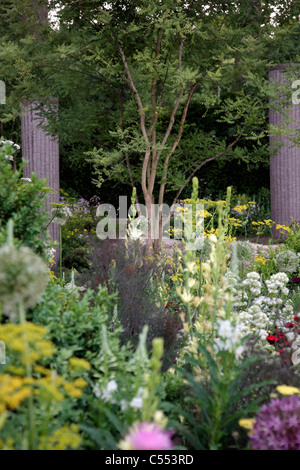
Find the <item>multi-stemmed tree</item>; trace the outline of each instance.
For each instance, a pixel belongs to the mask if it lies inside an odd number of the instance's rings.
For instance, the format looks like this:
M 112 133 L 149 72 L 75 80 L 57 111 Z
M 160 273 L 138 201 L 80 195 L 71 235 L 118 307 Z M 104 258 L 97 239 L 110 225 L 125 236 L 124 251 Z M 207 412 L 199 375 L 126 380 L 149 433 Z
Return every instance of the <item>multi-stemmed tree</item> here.
M 35 77 L 34 84 L 27 85 L 30 90 L 45 96 L 69 96 L 83 112 L 82 122 L 73 129 L 74 133 L 87 134 L 92 127 L 96 117 L 102 122 L 101 133 L 102 145 L 91 143 L 94 148 L 87 157 L 93 162 L 99 186 L 107 177 L 121 181 L 126 178 L 141 191 L 149 214 L 152 203 L 162 206 L 166 195 L 175 201 L 184 193 L 184 189 L 194 175 L 198 174 L 204 165 L 225 155 L 229 158 L 237 157 L 246 161 L 257 161 L 266 158 L 267 148 L 264 140 L 268 132 L 266 116 L 268 107 L 268 66 L 272 63 L 269 53 L 279 33 L 284 38 L 284 32 L 293 26 L 293 15 L 297 13 L 297 2 L 289 1 L 190 1 L 117 1 L 105 2 L 93 0 L 74 1 L 68 0 L 49 0 L 49 6 L 56 14 L 58 21 L 53 28 L 46 28 L 43 33 L 47 39 L 40 50 L 30 42 L 30 34 L 23 41 L 24 47 L 17 51 L 31 50 L 32 58 L 26 76 Z M 66 127 L 72 132 L 62 110 L 59 122 L 52 121 L 53 127 L 63 132 Z M 201 111 L 197 122 L 188 121 L 191 105 Z M 163 227 L 160 219 L 159 240 L 149 240 L 159 250 Z M 85 100 L 98 105 L 84 108 Z M 24 73 L 25 65 L 18 66 Z M 218 132 L 221 126 L 226 132 Z

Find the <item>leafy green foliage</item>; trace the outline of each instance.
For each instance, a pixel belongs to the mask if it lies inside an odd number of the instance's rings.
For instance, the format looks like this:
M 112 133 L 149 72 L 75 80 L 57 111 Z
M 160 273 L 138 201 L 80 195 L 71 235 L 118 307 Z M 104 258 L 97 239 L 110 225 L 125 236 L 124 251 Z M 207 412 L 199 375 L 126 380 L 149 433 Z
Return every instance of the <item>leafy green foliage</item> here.
M 128 193 L 131 184 L 141 190 L 141 173 L 145 150 L 150 146 L 153 157 L 162 152 L 156 167 L 155 199 L 164 176 L 163 163 L 173 146 L 177 146 L 169 163 L 166 193 L 170 201 L 187 182 L 188 178 L 200 165 L 215 161 L 223 155 L 233 163 L 262 168 L 268 164 L 268 130 L 266 126 L 269 94 L 267 68 L 271 63 L 296 61 L 297 25 L 294 20 L 296 9 L 294 2 L 274 0 L 263 7 L 241 0 L 234 7 L 230 2 L 218 1 L 186 4 L 173 0 L 166 2 L 144 2 L 114 1 L 110 3 L 89 0 L 76 5 L 68 0 L 48 0 L 49 9 L 55 11 L 60 25 L 35 25 L 33 3 L 18 0 L 1 5 L 0 12 L 2 28 L 0 55 L 0 75 L 7 85 L 7 105 L 1 109 L 1 121 L 7 133 L 16 132 L 20 99 L 36 97 L 45 101 L 50 96 L 58 96 L 60 104 L 60 120 L 49 112 L 50 131 L 60 136 L 62 181 L 65 188 L 75 188 L 83 197 L 90 197 L 95 190 L 91 182 L 92 171 L 106 198 L 115 201 L 114 182 L 122 192 Z M 143 107 L 138 112 L 136 98 L 125 71 L 121 48 Z M 145 125 L 149 133 L 154 122 L 155 133 L 148 142 L 140 127 L 141 111 L 145 116 Z M 197 84 L 187 110 L 185 106 L 189 92 Z M 162 141 L 170 123 L 172 127 L 168 140 Z M 177 111 L 172 115 L 182 89 L 184 93 L 178 103 Z M 212 178 L 204 172 L 206 185 Z M 40 40 L 38 49 L 36 45 L 36 29 Z M 183 128 L 180 121 L 188 110 Z M 24 10 L 29 18 L 24 26 Z M 219 183 L 220 172 L 213 183 Z M 230 146 L 240 134 L 239 141 Z
M 287 236 L 285 242 L 287 248 L 292 250 L 299 254 L 300 250 L 300 229 L 299 222 L 293 219 L 293 221 L 291 225 L 290 230 L 287 234 Z
M 243 407 L 239 407 L 243 400 L 254 391 L 263 387 L 267 382 L 253 383 L 247 387 L 240 387 L 246 369 L 257 361 L 258 357 L 253 356 L 236 363 L 230 352 L 226 351 L 219 353 L 217 358 L 208 349 L 200 335 L 197 340 L 197 347 L 199 356 L 191 355 L 186 356 L 186 367 L 178 369 L 179 374 L 185 377 L 188 384 L 191 388 L 185 402 L 190 407 L 179 412 L 185 419 L 186 426 L 181 427 L 181 431 L 192 448 L 203 450 L 219 450 L 227 447 L 230 441 L 232 432 L 237 426 L 239 419 L 258 410 L 258 406 L 254 399 L 244 403 Z M 201 375 L 206 371 L 205 376 Z
M 46 180 L 39 180 L 35 175 L 31 175 L 31 182 L 27 182 L 21 179 L 22 175 L 22 168 L 14 170 L 11 161 L 5 158 L 8 149 L 0 146 L 0 240 L 3 243 L 6 238 L 6 227 L 9 219 L 14 220 L 14 236 L 23 244 L 30 247 L 38 254 L 44 255 L 46 247 L 45 242 L 50 240 L 45 229 L 48 221 L 48 214 L 45 206 L 47 195 Z

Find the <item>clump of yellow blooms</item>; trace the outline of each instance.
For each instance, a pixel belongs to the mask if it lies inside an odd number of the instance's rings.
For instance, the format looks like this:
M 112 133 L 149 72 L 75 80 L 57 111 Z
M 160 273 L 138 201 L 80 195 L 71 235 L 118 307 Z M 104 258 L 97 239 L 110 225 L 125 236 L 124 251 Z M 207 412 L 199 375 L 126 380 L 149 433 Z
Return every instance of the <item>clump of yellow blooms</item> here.
M 69 361 L 71 375 L 76 378 L 71 381 L 38 363 L 41 360 L 54 354 L 54 345 L 46 339 L 47 331 L 45 327 L 28 322 L 18 324 L 11 323 L 0 325 L 0 338 L 5 342 L 6 348 L 10 353 L 10 357 L 15 358 L 21 365 L 8 364 L 4 366 L 4 373 L 0 375 L 0 428 L 4 426 L 9 413 L 16 410 L 29 400 L 33 400 L 36 403 L 49 405 L 53 402 L 62 402 L 68 396 L 77 400 L 81 395 L 88 382 L 82 377 L 77 377 L 80 373 L 91 369 L 90 363 L 84 359 L 73 357 Z M 62 450 L 79 447 L 81 440 L 77 426 L 63 426 L 55 431 L 50 437 L 40 436 L 39 441 L 39 449 Z M 11 449 L 15 446 L 13 439 L 0 440 L 0 449 Z M 28 377 L 28 365 L 31 372 Z
M 264 265 L 265 265 L 267 261 L 265 257 L 261 256 L 255 256 L 255 262 L 260 263 Z
M 81 370 L 90 370 L 91 368 L 91 367 L 90 363 L 86 360 L 81 358 L 71 357 L 69 360 L 69 364 L 71 368 Z
M 39 450 L 67 450 L 70 448 L 75 449 L 79 448 L 81 442 L 81 438 L 79 434 L 79 430 L 78 426 L 74 425 L 69 426 L 65 425 L 58 429 L 53 432 L 51 436 L 42 436 L 40 443 Z
M 292 386 L 282 385 L 280 385 L 276 387 L 276 390 L 281 394 L 287 396 L 296 394 L 300 394 L 300 389 Z
M 17 324 L 9 323 L 0 325 L 0 338 L 7 346 L 11 350 L 20 355 L 20 360 L 22 364 L 32 364 L 38 362 L 41 358 L 51 356 L 54 354 L 54 347 L 52 343 L 45 339 L 47 331 L 45 327 L 28 322 L 23 323 L 25 324 Z M 23 341 L 25 337 L 27 341 Z
M 290 231 L 290 228 L 287 226 L 279 224 L 276 225 L 276 230 L 281 229 L 282 229 L 288 232 Z
M 0 374 L 0 413 L 2 413 L 8 409 L 14 410 L 18 408 L 25 399 L 31 394 L 31 390 L 30 386 L 33 381 L 28 378 L 24 378 L 8 375 L 10 374 Z

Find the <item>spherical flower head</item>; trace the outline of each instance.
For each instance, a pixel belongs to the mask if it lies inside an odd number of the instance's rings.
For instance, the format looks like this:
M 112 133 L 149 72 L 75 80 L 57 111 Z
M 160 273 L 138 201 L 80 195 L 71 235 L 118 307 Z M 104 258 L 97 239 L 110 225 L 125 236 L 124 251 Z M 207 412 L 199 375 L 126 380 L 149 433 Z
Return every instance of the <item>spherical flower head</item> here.
M 276 264 L 279 271 L 287 273 L 293 273 L 298 269 L 299 263 L 299 259 L 297 255 L 294 251 L 290 250 L 286 250 L 279 252 L 276 256 Z
M 269 404 L 262 406 L 261 410 L 257 416 L 254 426 L 249 436 L 252 449 L 257 450 L 300 450 L 300 398 L 294 395 L 273 400 Z
M 59 205 L 61 206 L 54 207 L 52 210 L 52 212 L 55 216 L 52 221 L 58 225 L 65 225 L 71 215 L 71 211 L 70 210 L 67 206 L 63 205 Z
M 133 425 L 129 433 L 121 443 L 120 441 L 119 448 L 123 450 L 170 450 L 174 447 L 171 439 L 172 431 L 166 431 L 157 424 L 153 422 L 141 422 Z
M 235 243 L 236 245 L 236 255 L 238 260 L 238 264 L 241 266 L 246 266 L 250 264 L 254 261 L 255 255 L 255 253 L 254 249 L 251 244 L 247 241 L 245 242 L 243 241 L 239 241 Z
M 203 235 L 196 238 L 194 244 L 195 242 L 195 249 L 197 253 L 197 255 L 201 261 L 205 261 L 208 260 L 212 249 L 212 244 L 206 236 Z
M 30 248 L 23 246 L 18 248 L 13 246 L 5 245 L 0 248 L 0 301 L 3 312 L 12 320 L 17 315 L 19 303 L 25 308 L 32 307 L 38 300 L 45 288 L 49 280 L 48 268 L 41 258 L 33 252 Z

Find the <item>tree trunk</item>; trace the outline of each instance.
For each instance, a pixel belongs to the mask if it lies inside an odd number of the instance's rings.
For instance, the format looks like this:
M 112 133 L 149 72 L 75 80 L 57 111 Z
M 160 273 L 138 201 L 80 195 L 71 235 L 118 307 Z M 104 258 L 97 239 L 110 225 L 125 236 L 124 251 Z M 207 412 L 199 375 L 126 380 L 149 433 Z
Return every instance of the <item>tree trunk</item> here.
M 291 148 L 292 144 L 288 135 L 286 136 L 270 136 L 270 149 L 274 151 L 276 147 L 276 142 L 280 141 L 284 145 L 277 151 L 275 156 L 271 156 L 270 161 L 270 181 L 271 203 L 271 218 L 275 223 L 272 230 L 274 239 L 280 237 L 280 229 L 276 230 L 276 224 L 280 224 L 289 226 L 292 222 L 292 218 L 300 222 L 300 147 L 298 146 Z M 284 109 L 295 122 L 288 124 L 289 129 L 299 128 L 300 118 L 300 106 L 292 103 L 292 98 L 290 98 L 290 103 Z M 279 65 L 269 71 L 269 80 L 283 85 L 287 83 L 287 79 L 283 72 L 291 66 Z M 283 123 L 283 116 L 281 112 L 276 112 L 270 108 L 269 113 L 269 119 L 270 125 L 279 126 Z
M 23 104 L 23 110 L 21 119 L 22 135 L 22 158 L 28 161 L 24 168 L 24 177 L 30 177 L 31 173 L 35 173 L 38 178 L 48 178 L 47 185 L 55 190 L 55 194 L 50 193 L 47 200 L 47 204 L 59 202 L 59 147 L 58 138 L 49 135 L 39 126 L 42 122 L 36 107 L 40 104 L 36 102 L 31 103 L 26 100 Z M 51 238 L 59 243 L 59 225 L 52 223 L 48 226 Z M 56 251 L 54 260 L 58 266 L 59 260 L 59 246 Z M 53 103 L 57 106 L 59 100 L 53 99 Z M 49 205 L 49 217 L 51 217 L 51 205 Z
M 58 137 L 49 135 L 40 125 L 46 123 L 39 115 L 38 108 L 41 104 L 37 101 L 30 102 L 24 99 L 21 105 L 22 109 L 21 123 L 22 135 L 22 157 L 28 162 L 24 168 L 24 177 L 29 177 L 33 171 L 38 178 L 47 178 L 48 182 L 47 185 L 55 190 L 55 193 L 50 193 L 47 200 L 49 212 L 49 217 L 51 217 L 51 210 L 52 206 L 48 203 L 59 203 L 59 190 L 60 186 L 59 177 L 59 148 Z M 47 27 L 48 21 L 48 15 L 47 0 L 30 0 L 30 10 L 24 12 L 24 21 L 28 28 L 35 36 L 37 42 L 43 41 L 41 35 L 43 28 Z M 51 223 L 48 228 L 52 240 L 58 242 L 54 258 L 57 267 L 60 259 L 59 232 L 59 225 Z M 58 100 L 54 98 L 50 100 L 53 107 L 58 108 Z

